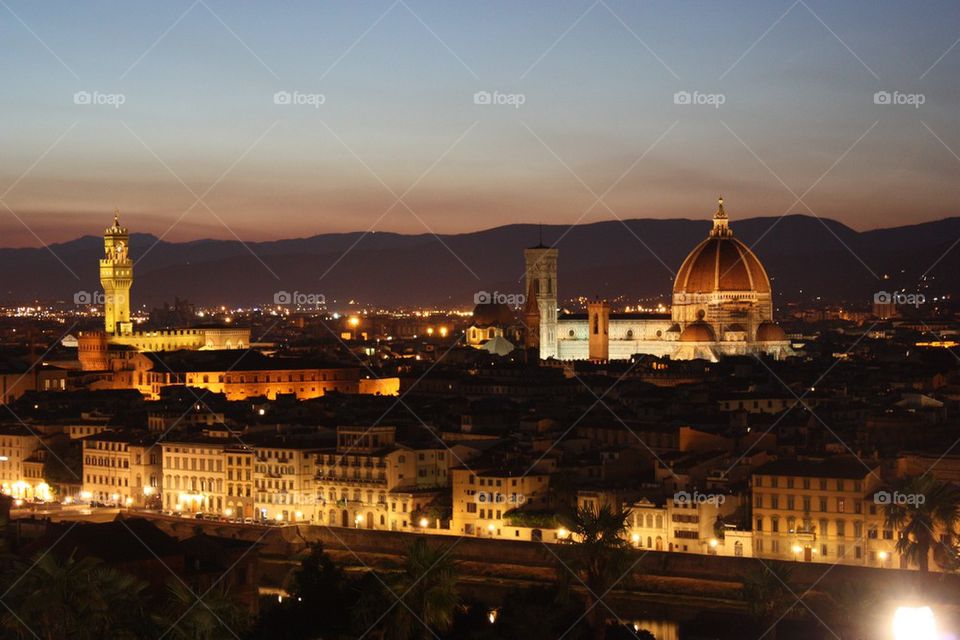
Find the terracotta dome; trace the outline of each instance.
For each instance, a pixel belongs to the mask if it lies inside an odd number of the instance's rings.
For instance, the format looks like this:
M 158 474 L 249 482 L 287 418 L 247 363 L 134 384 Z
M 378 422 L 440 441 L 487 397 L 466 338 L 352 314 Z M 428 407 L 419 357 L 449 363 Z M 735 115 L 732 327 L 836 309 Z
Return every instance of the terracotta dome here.
M 756 340 L 761 342 L 776 341 L 785 341 L 787 338 L 783 329 L 778 325 L 769 321 L 765 321 L 757 328 Z
M 727 223 L 728 222 L 721 197 L 718 210 L 714 217 L 714 225 L 709 237 L 694 248 L 683 262 L 676 276 L 673 292 L 677 294 L 682 293 L 695 294 L 700 293 L 748 291 L 760 293 L 771 293 L 771 288 L 769 279 L 761 263 L 754 253 L 745 244 L 733 237 Z
M 680 336 L 680 341 L 685 342 L 712 342 L 716 341 L 716 336 L 714 330 L 708 323 L 702 321 L 698 321 L 690 324 L 684 329 Z
M 492 326 L 490 325 L 505 326 L 515 323 L 515 317 L 513 312 L 508 305 L 501 303 L 482 303 L 475 306 L 473 312 L 473 324 L 476 326 Z

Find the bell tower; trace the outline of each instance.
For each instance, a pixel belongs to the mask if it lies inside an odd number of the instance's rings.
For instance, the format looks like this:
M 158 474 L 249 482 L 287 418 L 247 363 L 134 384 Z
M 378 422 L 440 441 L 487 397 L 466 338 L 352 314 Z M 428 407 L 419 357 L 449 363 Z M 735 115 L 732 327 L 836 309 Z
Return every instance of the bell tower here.
M 127 229 L 120 226 L 119 219 L 119 211 L 115 210 L 114 224 L 104 231 L 104 257 L 100 259 L 100 279 L 104 295 L 104 313 L 105 331 L 111 335 L 126 335 L 132 333 L 132 324 L 130 320 L 130 293 L 133 277 L 133 263 L 129 256 L 129 235 Z
M 558 357 L 558 315 L 557 272 L 558 250 L 554 247 L 547 247 L 542 244 L 524 250 L 526 269 L 527 290 L 535 296 L 540 315 L 539 326 L 539 350 L 541 360 Z

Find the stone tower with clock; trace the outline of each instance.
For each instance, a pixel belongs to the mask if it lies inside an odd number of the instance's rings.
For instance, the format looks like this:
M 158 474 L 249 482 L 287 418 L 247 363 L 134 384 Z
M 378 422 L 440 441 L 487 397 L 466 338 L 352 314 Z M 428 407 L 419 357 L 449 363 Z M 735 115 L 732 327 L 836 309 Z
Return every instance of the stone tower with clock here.
M 100 260 L 100 278 L 104 296 L 104 313 L 105 331 L 111 335 L 127 335 L 132 333 L 132 324 L 130 320 L 130 293 L 133 277 L 133 263 L 129 256 L 129 235 L 127 229 L 119 225 L 119 211 L 115 211 L 114 224 L 106 229 L 104 235 L 105 254 Z

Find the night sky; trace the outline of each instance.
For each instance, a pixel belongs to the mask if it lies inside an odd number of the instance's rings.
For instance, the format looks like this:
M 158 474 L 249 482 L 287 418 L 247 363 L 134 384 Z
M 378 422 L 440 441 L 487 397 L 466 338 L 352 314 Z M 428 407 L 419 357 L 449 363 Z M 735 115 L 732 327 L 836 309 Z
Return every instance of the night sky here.
M 537 2 L 428 0 L 313 2 L 98 2 L 1 0 L 0 5 L 0 146 L 0 246 L 37 246 L 101 232 L 119 206 L 130 229 L 180 240 L 208 237 L 258 240 L 357 230 L 456 233 L 516 222 L 567 224 L 617 218 L 709 217 L 721 192 L 733 218 L 810 212 L 864 230 L 956 216 L 960 187 L 960 3 L 944 2 L 715 1 L 547 0 Z

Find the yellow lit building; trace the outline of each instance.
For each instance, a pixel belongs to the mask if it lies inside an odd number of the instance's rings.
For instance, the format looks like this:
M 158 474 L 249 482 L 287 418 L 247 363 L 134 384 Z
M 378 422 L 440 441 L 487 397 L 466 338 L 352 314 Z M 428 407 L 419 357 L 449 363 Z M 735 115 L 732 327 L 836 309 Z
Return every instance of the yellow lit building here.
M 315 456 L 314 494 L 316 499 L 315 522 L 326 525 L 384 530 L 404 530 L 436 526 L 427 518 L 425 523 L 417 515 L 446 490 L 451 453 L 446 447 L 414 448 L 397 441 L 395 426 L 342 426 L 337 428 L 337 445 L 334 450 L 318 452 Z
M 105 431 L 82 439 L 83 453 L 82 498 L 118 506 L 140 508 L 154 506 L 161 489 L 161 469 L 160 450 L 152 439 L 138 433 Z
M 883 528 L 883 508 L 874 501 L 874 496 L 881 487 L 878 465 L 865 465 L 859 459 L 838 457 L 821 460 L 780 460 L 768 463 L 755 470 L 752 481 L 754 553 L 759 558 L 880 567 L 900 567 L 901 561 L 895 550 L 897 532 Z
M 222 514 L 227 504 L 226 486 L 225 451 L 232 443 L 221 438 L 197 436 L 186 438 L 171 437 L 158 445 L 162 450 L 162 499 L 163 509 L 177 512 Z
M 507 512 L 522 508 L 529 511 L 538 511 L 548 508 L 550 474 L 535 470 L 525 474 L 523 470 L 508 471 L 495 468 L 471 469 L 463 467 L 451 469 L 452 501 L 452 511 L 451 532 L 461 535 L 522 540 L 535 540 L 554 541 L 564 535 L 560 528 L 531 526 L 527 523 L 514 521 L 507 517 Z
M 254 455 L 254 508 L 259 519 L 283 522 L 297 522 L 311 519 L 313 515 L 313 504 L 311 488 L 315 473 L 313 454 L 317 447 L 317 442 L 288 440 L 279 435 L 266 442 L 257 442 Z
M 49 486 L 36 472 L 36 461 L 43 446 L 40 437 L 23 426 L 0 427 L 0 491 L 15 498 L 24 500 L 41 499 L 45 500 L 50 498 Z
M 243 519 L 255 517 L 255 503 L 256 499 L 254 473 L 256 456 L 255 450 L 251 447 L 242 445 L 225 449 L 226 489 L 226 505 L 223 513 L 224 517 Z
M 84 371 L 105 371 L 111 369 L 113 356 L 111 347 L 128 347 L 143 352 L 186 350 L 243 349 L 250 347 L 250 329 L 225 326 L 207 326 L 159 331 L 134 331 L 131 315 L 131 290 L 134 277 L 134 263 L 129 253 L 129 232 L 119 224 L 119 212 L 115 212 L 114 223 L 104 231 L 104 255 L 99 262 L 99 268 L 104 314 L 104 331 L 81 332 L 78 336 L 78 358 Z M 85 302 L 100 304 L 101 300 L 86 292 L 78 292 L 80 298 L 90 298 Z

